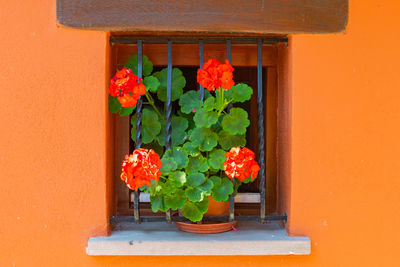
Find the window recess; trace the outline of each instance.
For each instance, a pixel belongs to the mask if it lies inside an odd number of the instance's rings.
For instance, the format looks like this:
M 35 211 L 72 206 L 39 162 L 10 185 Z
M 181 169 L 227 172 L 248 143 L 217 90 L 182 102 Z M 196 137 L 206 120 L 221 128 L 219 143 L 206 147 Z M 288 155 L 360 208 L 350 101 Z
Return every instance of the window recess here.
M 204 220 L 222 220 L 255 221 L 263 223 L 271 221 L 286 221 L 286 214 L 277 214 L 277 166 L 276 149 L 277 127 L 277 72 L 278 56 L 276 43 L 288 43 L 287 37 L 271 38 L 178 38 L 168 38 L 170 39 L 119 36 L 113 36 L 110 40 L 112 47 L 112 73 L 121 68 L 131 55 L 138 54 L 138 74 L 141 75 L 141 59 L 143 55 L 148 56 L 153 63 L 156 69 L 178 67 L 182 70 L 187 80 L 186 88 L 196 88 L 196 70 L 206 59 L 215 58 L 220 61 L 229 60 L 235 68 L 235 82 L 243 82 L 248 84 L 252 87 L 254 92 L 251 100 L 242 106 L 249 112 L 251 122 L 247 137 L 247 147 L 256 152 L 256 158 L 261 168 L 257 182 L 239 187 L 239 195 L 230 197 L 230 216 L 224 217 L 205 217 Z M 116 202 L 115 215 L 110 221 L 117 222 L 135 221 L 136 223 L 185 220 L 177 215 L 172 217 L 170 212 L 154 214 L 150 208 L 149 194 L 130 192 L 126 186 L 120 179 L 120 165 L 124 156 L 137 148 L 131 140 L 130 127 L 130 118 L 115 116 L 114 120 L 115 128 L 115 196 Z M 167 89 L 167 95 L 166 110 L 171 110 L 174 103 L 170 102 L 171 90 L 170 84 Z M 140 145 L 140 126 L 138 123 L 136 139 L 136 144 Z M 140 120 L 141 114 L 141 107 L 138 103 L 135 116 Z M 170 125 L 171 118 L 166 111 L 166 128 Z M 170 143 L 170 134 L 166 134 L 166 140 L 167 148 Z M 204 96 L 204 88 L 199 86 L 200 96 Z

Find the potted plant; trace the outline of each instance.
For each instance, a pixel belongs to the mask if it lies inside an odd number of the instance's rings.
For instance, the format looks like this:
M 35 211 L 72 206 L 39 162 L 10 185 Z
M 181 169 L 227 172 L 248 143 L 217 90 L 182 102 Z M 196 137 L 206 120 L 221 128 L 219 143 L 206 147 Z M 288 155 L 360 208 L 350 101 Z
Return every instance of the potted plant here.
M 193 222 L 200 222 L 209 208 L 209 201 L 226 202 L 242 183 L 252 182 L 258 175 L 259 168 L 252 151 L 245 147 L 246 141 L 245 134 L 250 122 L 246 111 L 234 105 L 250 100 L 253 90 L 248 85 L 240 83 L 235 85 L 233 78 L 233 68 L 227 61 L 223 64 L 214 59 L 208 60 L 197 72 L 197 80 L 206 90 L 202 101 L 198 90 L 182 91 L 187 82 L 178 67 L 172 70 L 172 101 L 178 102 L 179 108 L 172 116 L 171 148 L 165 151 L 165 115 L 162 106 L 166 100 L 167 78 L 167 68 L 153 73 L 153 65 L 147 57 L 143 55 L 143 79 L 137 78 L 137 55 L 134 55 L 112 79 L 109 90 L 109 110 L 114 113 L 118 112 L 122 116 L 132 113 L 140 96 L 145 96 L 144 107 L 142 113 L 142 148 L 136 150 L 123 161 L 121 178 L 131 190 L 139 190 L 150 193 L 151 206 L 153 211 L 179 210 L 183 216 Z M 135 143 L 136 129 L 136 116 L 132 116 L 132 138 Z M 232 179 L 236 180 L 234 189 Z

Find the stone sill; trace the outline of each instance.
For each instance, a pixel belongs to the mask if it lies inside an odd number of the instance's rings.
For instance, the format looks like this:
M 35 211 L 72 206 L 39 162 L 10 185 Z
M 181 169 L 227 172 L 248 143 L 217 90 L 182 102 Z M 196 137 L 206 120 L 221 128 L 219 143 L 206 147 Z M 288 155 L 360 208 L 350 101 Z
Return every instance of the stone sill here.
M 274 222 L 262 225 L 256 222 L 239 222 L 237 227 L 238 231 L 233 231 L 217 234 L 194 234 L 178 231 L 174 224 L 167 224 L 164 222 L 147 222 L 139 225 L 124 222 L 117 225 L 109 237 L 93 237 L 89 239 L 87 249 L 87 254 L 95 256 L 106 255 L 306 255 L 310 254 L 310 239 L 307 237 L 289 237 L 284 229 L 281 228 L 278 222 Z

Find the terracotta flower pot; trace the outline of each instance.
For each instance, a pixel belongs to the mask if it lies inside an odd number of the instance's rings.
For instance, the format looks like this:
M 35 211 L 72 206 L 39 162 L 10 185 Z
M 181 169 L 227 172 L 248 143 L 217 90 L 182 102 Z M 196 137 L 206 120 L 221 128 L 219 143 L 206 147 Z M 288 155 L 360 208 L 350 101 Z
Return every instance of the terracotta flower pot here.
M 220 233 L 232 230 L 236 226 L 237 222 L 236 221 L 232 222 L 224 222 L 208 221 L 204 221 L 200 223 L 184 222 L 174 222 L 179 230 L 192 233 L 207 234 L 216 233 Z M 203 216 L 229 216 L 229 202 L 218 202 L 214 200 L 210 195 L 209 198 L 209 202 L 208 211 Z
M 208 210 L 204 215 L 205 216 L 229 216 L 229 201 L 223 202 L 218 202 L 214 200 L 211 196 L 208 196 L 209 201 Z

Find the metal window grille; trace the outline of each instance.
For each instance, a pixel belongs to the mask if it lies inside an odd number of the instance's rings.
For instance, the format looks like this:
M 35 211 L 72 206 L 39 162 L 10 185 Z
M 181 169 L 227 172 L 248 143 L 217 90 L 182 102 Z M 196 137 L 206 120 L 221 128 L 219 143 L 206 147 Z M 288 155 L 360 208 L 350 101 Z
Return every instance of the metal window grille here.
M 168 62 L 167 69 L 167 85 L 166 108 L 166 151 L 171 147 L 171 114 L 172 108 L 171 99 L 172 77 L 172 47 L 174 43 L 197 43 L 199 47 L 200 69 L 204 62 L 204 43 L 225 43 L 227 59 L 231 62 L 231 47 L 232 43 L 245 44 L 255 44 L 257 47 L 257 97 L 258 140 L 259 144 L 258 153 L 258 161 L 260 168 L 258 176 L 260 181 L 259 192 L 251 195 L 255 201 L 260 203 L 259 215 L 251 216 L 235 216 L 234 211 L 235 196 L 233 192 L 229 199 L 229 216 L 214 216 L 202 217 L 206 221 L 232 221 L 236 220 L 241 221 L 257 221 L 261 223 L 279 220 L 284 221 L 288 220 L 286 214 L 282 215 L 265 215 L 265 193 L 266 195 L 265 182 L 266 176 L 265 172 L 264 153 L 265 149 L 264 140 L 264 108 L 262 58 L 262 48 L 263 44 L 289 43 L 287 37 L 277 38 L 228 38 L 186 39 L 182 38 L 176 39 L 133 38 L 119 37 L 111 37 L 110 42 L 113 44 L 137 44 L 138 64 L 138 77 L 142 78 L 143 43 L 162 44 L 167 43 Z M 186 221 L 187 219 L 181 216 L 171 217 L 170 211 L 167 211 L 165 217 L 155 216 L 139 216 L 139 201 L 147 198 L 140 198 L 140 192 L 132 191 L 133 198 L 134 218 L 135 223 L 148 222 L 165 221 L 170 224 L 173 221 Z M 136 109 L 136 115 L 137 119 L 136 126 L 136 148 L 141 148 L 141 129 L 142 107 L 142 99 L 139 99 Z M 204 88 L 200 85 L 200 99 L 203 100 L 204 96 Z M 124 220 L 133 220 L 129 218 L 112 218 L 113 221 Z

